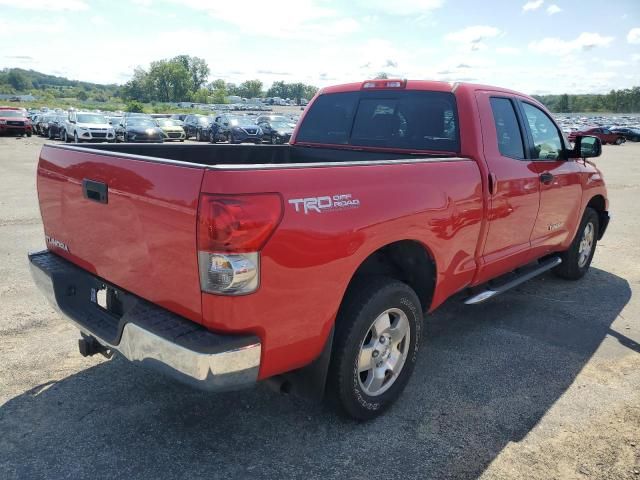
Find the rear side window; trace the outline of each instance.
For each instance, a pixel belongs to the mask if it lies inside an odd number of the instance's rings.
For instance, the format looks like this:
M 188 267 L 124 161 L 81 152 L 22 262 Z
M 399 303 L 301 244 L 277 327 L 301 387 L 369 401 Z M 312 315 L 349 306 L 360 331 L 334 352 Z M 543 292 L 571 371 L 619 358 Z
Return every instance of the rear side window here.
M 509 99 L 494 97 L 490 99 L 495 125 L 497 136 L 497 141 L 500 153 L 504 156 L 519 159 L 525 159 L 522 134 L 518 123 L 513 104 Z
M 416 91 L 367 91 L 326 94 L 319 97 L 314 103 L 301 125 L 296 141 L 302 142 L 414 150 L 429 150 L 453 152 L 459 151 L 459 137 L 457 111 L 454 95 L 446 92 Z

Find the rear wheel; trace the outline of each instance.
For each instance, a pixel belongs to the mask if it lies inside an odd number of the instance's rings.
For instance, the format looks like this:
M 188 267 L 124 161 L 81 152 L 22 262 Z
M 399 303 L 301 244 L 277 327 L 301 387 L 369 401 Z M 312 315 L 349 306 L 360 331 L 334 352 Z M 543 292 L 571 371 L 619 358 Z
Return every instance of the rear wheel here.
M 200 131 L 198 131 L 200 130 L 196 131 L 196 141 L 201 142 L 202 140 Z
M 343 412 L 354 419 L 367 420 L 378 416 L 393 404 L 405 387 L 412 373 L 416 360 L 421 336 L 422 314 L 420 303 L 414 291 L 407 284 L 385 277 L 369 277 L 365 280 L 356 281 L 350 286 L 337 318 L 328 381 L 328 394 Z
M 63 132 L 62 139 L 65 143 L 69 143 L 69 138 L 66 129 Z
M 73 141 L 77 144 L 81 142 L 80 141 L 78 137 L 77 132 L 74 131 Z
M 584 214 L 576 235 L 569 249 L 563 253 L 561 257 L 563 261 L 559 266 L 554 269 L 554 273 L 560 277 L 567 279 L 574 280 L 582 278 L 588 270 L 592 261 L 596 247 L 599 228 L 599 218 L 597 212 L 593 209 L 588 207 Z
M 620 138 L 617 138 L 615 141 L 615 145 L 621 145 L 623 142 L 624 141 Z

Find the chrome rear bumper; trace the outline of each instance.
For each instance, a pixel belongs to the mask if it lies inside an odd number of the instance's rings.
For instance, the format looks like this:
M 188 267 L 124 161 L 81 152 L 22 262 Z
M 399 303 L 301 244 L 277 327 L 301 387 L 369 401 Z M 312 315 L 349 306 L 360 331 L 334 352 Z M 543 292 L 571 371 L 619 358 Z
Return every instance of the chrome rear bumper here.
M 102 345 L 118 352 L 131 361 L 147 365 L 195 387 L 211 391 L 231 390 L 254 384 L 257 380 L 261 354 L 261 343 L 256 336 L 218 335 L 197 324 L 111 285 L 97 277 L 54 254 L 46 251 L 29 254 L 30 268 L 34 281 L 54 307 L 71 321 L 86 335 L 93 337 Z M 98 305 L 96 292 L 108 289 L 117 296 L 117 314 Z

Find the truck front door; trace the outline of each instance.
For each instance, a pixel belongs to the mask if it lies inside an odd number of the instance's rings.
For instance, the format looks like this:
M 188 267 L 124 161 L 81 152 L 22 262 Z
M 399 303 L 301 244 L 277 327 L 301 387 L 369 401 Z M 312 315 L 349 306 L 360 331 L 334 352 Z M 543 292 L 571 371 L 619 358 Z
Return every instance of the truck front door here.
M 533 169 L 539 178 L 540 194 L 540 206 L 535 225 L 531 234 L 531 247 L 535 256 L 542 256 L 561 247 L 567 247 L 573 237 L 581 216 L 582 190 L 580 167 L 575 159 L 565 159 L 565 148 L 564 139 L 558 127 L 544 111 L 531 103 L 520 101 L 527 134 L 526 138 Z
M 489 172 L 488 228 L 475 283 L 481 283 L 489 279 L 510 271 L 528 261 L 530 253 L 530 237 L 538 214 L 540 190 L 539 174 L 534 167 L 533 162 L 527 157 L 524 125 L 519 112 L 516 98 L 497 92 L 484 91 L 476 93 L 481 121 L 484 153 Z

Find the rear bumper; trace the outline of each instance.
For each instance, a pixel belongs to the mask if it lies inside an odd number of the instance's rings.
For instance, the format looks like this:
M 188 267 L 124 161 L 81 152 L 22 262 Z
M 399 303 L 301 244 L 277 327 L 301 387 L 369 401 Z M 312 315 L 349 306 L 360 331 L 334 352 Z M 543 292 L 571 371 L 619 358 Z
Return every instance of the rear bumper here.
M 141 363 L 198 388 L 211 391 L 233 390 L 254 384 L 257 380 L 260 363 L 261 342 L 256 336 L 222 335 L 216 334 L 197 324 L 111 285 L 99 278 L 46 250 L 41 252 L 29 254 L 30 268 L 34 281 L 54 307 L 63 314 L 85 334 L 93 337 L 105 347 L 117 351 L 130 361 Z M 116 315 L 99 306 L 96 301 L 98 292 L 106 287 L 116 294 L 122 314 Z

